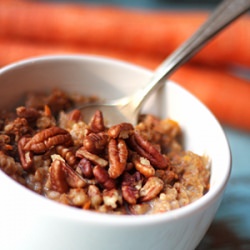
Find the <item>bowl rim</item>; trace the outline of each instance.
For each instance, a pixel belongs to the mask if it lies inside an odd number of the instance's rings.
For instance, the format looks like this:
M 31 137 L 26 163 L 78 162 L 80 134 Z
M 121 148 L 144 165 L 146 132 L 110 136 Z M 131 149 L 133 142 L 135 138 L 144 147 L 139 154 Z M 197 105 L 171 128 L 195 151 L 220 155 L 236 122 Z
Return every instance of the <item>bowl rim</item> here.
M 205 207 L 216 200 L 223 193 L 230 176 L 232 165 L 232 157 L 229 143 L 224 131 L 218 120 L 208 108 L 196 97 L 177 83 L 170 80 L 168 80 L 168 84 L 177 86 L 197 100 L 213 117 L 216 121 L 225 145 L 224 151 L 227 156 L 225 162 L 226 167 L 225 170 L 225 174 L 221 180 L 213 189 L 208 191 L 205 195 L 196 201 L 186 206 L 163 213 L 148 215 L 139 215 L 135 216 L 121 215 L 105 214 L 80 209 L 64 205 L 48 199 L 22 186 L 2 171 L 0 171 L 0 178 L 8 178 L 11 186 L 15 182 L 16 187 L 23 191 L 33 199 L 36 199 L 38 203 L 40 202 L 49 207 L 47 212 L 51 212 L 55 216 L 62 217 L 80 222 L 84 222 L 95 223 L 99 225 L 107 225 L 120 226 L 118 225 L 129 226 L 136 225 L 143 226 L 146 224 L 151 224 L 167 222 L 188 216 Z M 93 55 L 60 55 L 39 56 L 17 61 L 0 68 L 0 75 L 11 70 L 28 66 L 30 64 L 35 64 L 48 61 L 57 61 L 74 60 L 89 62 L 97 62 L 107 64 L 115 64 L 119 66 L 130 70 L 139 71 L 150 76 L 153 72 L 143 67 L 117 59 Z

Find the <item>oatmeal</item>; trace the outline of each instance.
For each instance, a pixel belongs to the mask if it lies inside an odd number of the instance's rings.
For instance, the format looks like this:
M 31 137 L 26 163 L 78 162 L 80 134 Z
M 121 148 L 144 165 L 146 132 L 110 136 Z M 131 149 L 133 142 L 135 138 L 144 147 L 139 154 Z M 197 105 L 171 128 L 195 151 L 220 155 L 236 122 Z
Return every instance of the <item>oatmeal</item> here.
M 103 213 L 118 214 L 132 214 L 136 215 L 162 213 L 185 206 L 202 197 L 209 189 L 210 170 L 207 158 L 189 151 L 185 151 L 181 142 L 182 131 L 178 123 L 170 119 L 160 119 L 152 115 L 142 115 L 137 125 L 133 126 L 128 123 L 122 123 L 109 127 L 104 122 L 105 118 L 101 112 L 97 110 L 88 124 L 84 120 L 84 116 L 76 107 L 79 103 L 96 101 L 96 97 L 88 97 L 68 94 L 60 90 L 54 90 L 50 94 L 36 93 L 28 94 L 24 105 L 16 108 L 15 112 L 0 111 L 0 169 L 22 185 L 47 198 L 69 206 Z

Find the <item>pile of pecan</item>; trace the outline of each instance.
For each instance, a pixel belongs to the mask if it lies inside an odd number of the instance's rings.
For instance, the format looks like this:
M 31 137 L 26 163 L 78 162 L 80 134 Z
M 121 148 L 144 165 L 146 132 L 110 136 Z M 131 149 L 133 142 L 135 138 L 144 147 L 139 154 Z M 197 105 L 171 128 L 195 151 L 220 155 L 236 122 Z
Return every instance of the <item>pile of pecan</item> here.
M 15 114 L 1 112 L 0 157 L 0 168 L 17 181 L 38 193 L 50 199 L 75 207 L 113 214 L 142 214 L 163 212 L 186 205 L 201 197 L 208 190 L 209 182 L 209 171 L 206 167 L 207 163 L 204 158 L 191 153 L 185 153 L 181 146 L 180 140 L 181 131 L 177 123 L 169 119 L 161 120 L 151 115 L 142 116 L 140 123 L 135 127 L 128 123 L 121 123 L 111 127 L 105 126 L 103 114 L 98 109 L 88 124 L 84 122 L 84 117 L 79 110 L 75 109 L 69 113 L 65 112 L 72 100 L 64 93 L 57 90 L 56 95 L 51 105 L 48 101 L 52 98 L 45 97 L 40 105 L 27 105 L 18 107 Z M 194 174 L 194 168 L 198 174 Z

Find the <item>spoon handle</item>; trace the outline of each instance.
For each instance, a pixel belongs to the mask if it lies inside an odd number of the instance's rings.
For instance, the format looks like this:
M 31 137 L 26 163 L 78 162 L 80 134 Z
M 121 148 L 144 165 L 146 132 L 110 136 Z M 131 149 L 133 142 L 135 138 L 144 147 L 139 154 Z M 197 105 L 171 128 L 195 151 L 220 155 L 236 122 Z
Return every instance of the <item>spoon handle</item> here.
M 218 33 L 224 28 L 240 16 L 249 10 L 250 6 L 250 0 L 224 0 L 212 13 L 205 23 L 201 26 L 193 36 L 184 43 L 167 58 L 156 70 L 153 76 L 145 88 L 136 93 L 136 98 L 133 98 L 134 102 L 134 107 L 139 110 L 142 103 L 151 92 L 157 89 L 164 83 L 163 79 L 173 73 L 176 69 L 187 61 L 205 45 L 209 41 Z

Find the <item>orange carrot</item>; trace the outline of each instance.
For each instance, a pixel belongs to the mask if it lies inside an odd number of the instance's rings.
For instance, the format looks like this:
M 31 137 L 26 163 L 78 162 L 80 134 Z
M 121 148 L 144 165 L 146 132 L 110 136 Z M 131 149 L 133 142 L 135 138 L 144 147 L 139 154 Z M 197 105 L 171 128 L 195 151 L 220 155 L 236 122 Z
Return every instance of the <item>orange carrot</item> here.
M 177 82 L 196 96 L 205 104 L 206 104 L 219 120 L 222 123 L 234 127 L 248 131 L 250 131 L 250 80 L 244 79 L 224 71 L 206 67 L 199 67 L 185 66 L 172 75 L 171 79 Z
M 77 43 L 83 45 L 93 45 L 96 47 L 103 47 L 147 54 L 147 55 L 160 57 L 162 60 L 196 30 L 203 22 L 207 16 L 207 12 L 188 11 L 184 12 L 180 11 L 129 9 L 115 7 L 81 4 L 65 4 L 28 2 L 23 1 L 14 4 L 8 3 L 0 3 L 0 37 L 15 37 L 28 39 L 32 41 L 45 41 L 49 43 Z M 250 67 L 250 52 L 249 48 L 250 40 L 250 17 L 246 15 L 237 21 L 229 27 L 197 55 L 193 60 L 200 63 L 217 65 L 222 64 L 237 64 Z
M 52 44 L 28 42 L 23 40 L 7 39 L 0 39 L 0 67 L 15 62 L 19 60 L 26 59 L 32 57 L 48 55 L 65 54 L 76 54 L 95 55 L 108 57 L 117 59 L 129 62 L 140 65 L 147 68 L 153 69 L 160 64 L 161 60 L 159 57 L 149 57 L 143 54 L 139 53 L 128 53 L 122 50 L 113 50 L 109 48 L 101 47 L 87 46 L 83 46 L 63 44 L 58 45 Z

